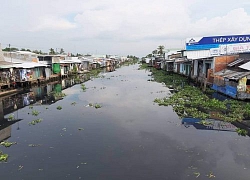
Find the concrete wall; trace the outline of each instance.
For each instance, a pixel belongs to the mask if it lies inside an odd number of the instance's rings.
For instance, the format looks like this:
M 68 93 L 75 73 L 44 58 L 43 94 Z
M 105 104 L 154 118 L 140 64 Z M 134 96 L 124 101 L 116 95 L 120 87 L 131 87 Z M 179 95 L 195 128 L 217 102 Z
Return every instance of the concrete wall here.
M 226 68 L 228 66 L 226 65 L 236 60 L 239 56 L 238 55 L 234 55 L 232 56 L 225 56 L 215 57 L 214 72 L 215 73 L 220 71 Z
M 0 43 L 0 61 L 4 61 L 4 58 L 1 45 Z

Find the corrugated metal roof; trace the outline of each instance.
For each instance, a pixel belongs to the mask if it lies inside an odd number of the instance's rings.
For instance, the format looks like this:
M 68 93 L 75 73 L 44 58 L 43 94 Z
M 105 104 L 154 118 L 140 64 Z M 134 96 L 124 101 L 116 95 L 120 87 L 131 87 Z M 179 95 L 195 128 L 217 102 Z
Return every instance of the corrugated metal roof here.
M 250 62 L 248 62 L 244 64 L 238 67 L 246 70 L 250 70 Z
M 249 75 L 250 75 L 250 71 L 238 71 L 240 72 L 231 70 L 228 69 L 227 69 L 214 73 L 215 76 L 219 76 L 230 79 L 237 80 Z
M 232 62 L 227 65 L 229 67 L 231 67 L 240 63 L 244 61 L 246 59 L 238 59 Z
M 5 65 L 12 65 L 13 63 L 5 61 L 0 61 L 0 66 Z
M 14 68 L 27 68 L 42 67 L 47 67 L 48 65 L 38 63 L 34 63 L 30 62 L 30 63 L 14 64 L 13 67 Z

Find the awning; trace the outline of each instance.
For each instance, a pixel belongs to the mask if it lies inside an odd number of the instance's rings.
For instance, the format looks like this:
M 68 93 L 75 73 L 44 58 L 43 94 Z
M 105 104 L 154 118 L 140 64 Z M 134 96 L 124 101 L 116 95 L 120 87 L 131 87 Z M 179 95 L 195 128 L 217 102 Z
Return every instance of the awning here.
M 246 70 L 250 70 L 250 62 L 248 62 L 244 64 L 238 67 Z

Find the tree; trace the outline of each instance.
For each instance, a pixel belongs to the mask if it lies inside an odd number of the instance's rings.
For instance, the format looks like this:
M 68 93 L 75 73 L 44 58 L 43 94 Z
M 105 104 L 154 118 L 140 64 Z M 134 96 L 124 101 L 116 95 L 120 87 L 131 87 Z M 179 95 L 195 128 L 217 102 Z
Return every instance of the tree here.
M 166 48 L 162 45 L 158 46 L 157 50 L 158 48 L 158 54 L 162 56 L 164 53 L 164 48 Z
M 6 47 L 7 48 L 2 49 L 2 51 L 18 51 L 20 49 L 13 47 L 14 48 L 10 48 Z
M 60 54 L 63 54 L 65 52 L 63 48 L 60 49 Z
M 50 50 L 49 54 L 51 55 L 55 55 L 56 54 L 53 48 L 50 48 Z
M 152 57 L 152 54 L 148 54 L 146 57 Z
M 42 54 L 40 53 L 41 49 L 40 51 L 36 50 L 35 50 L 31 52 L 38 54 Z
M 157 50 L 153 50 L 155 51 L 152 51 L 153 56 L 155 56 L 156 55 L 158 51 Z

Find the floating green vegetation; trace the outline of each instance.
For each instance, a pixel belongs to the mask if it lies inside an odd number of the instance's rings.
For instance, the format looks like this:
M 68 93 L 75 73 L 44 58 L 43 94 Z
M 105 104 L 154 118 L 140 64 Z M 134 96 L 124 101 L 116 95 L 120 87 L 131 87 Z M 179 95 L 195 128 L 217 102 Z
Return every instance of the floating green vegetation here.
M 61 106 L 57 106 L 57 110 L 61 110 L 63 108 Z
M 140 65 L 138 69 L 139 70 L 146 70 L 144 69 L 148 70 L 152 68 L 150 67 L 149 67 L 147 63 L 144 63 L 140 64 Z
M 10 114 L 8 117 L 8 121 L 9 119 L 10 121 L 15 119 L 15 118 L 14 114 Z
M 99 104 L 95 104 L 94 107 L 97 109 L 103 107 Z
M 172 72 L 168 72 L 163 70 L 158 70 L 154 68 L 150 67 L 145 63 L 143 63 L 140 67 L 139 69 L 145 69 L 150 71 L 152 73 L 148 76 L 152 76 L 152 78 L 147 81 L 154 81 L 165 84 L 165 85 L 171 89 L 178 90 L 179 90 L 188 85 L 188 83 L 190 80 L 186 77 L 180 75 Z
M 56 99 L 61 99 L 67 95 L 65 93 L 52 91 L 52 92 L 49 93 L 49 96 L 52 96 Z
M 40 113 L 36 110 L 32 110 L 32 115 L 34 116 L 38 116 L 39 114 Z
M 30 104 L 29 109 L 33 109 L 33 105 L 32 107 Z
M 70 104 L 75 106 L 76 104 L 76 102 L 73 102 Z
M 77 77 L 75 77 L 74 81 L 75 79 L 75 82 L 79 83 L 81 80 L 78 75 Z
M 209 122 L 205 120 L 201 120 L 201 121 L 197 123 L 205 126 L 213 125 L 212 124 L 212 122 Z
M 4 153 L 0 151 L 0 161 L 2 162 L 6 162 L 9 156 L 7 155 L 9 154 L 4 154 Z
M 102 107 L 100 104 L 96 103 L 97 104 L 89 103 L 89 106 L 92 107 L 93 107 L 97 109 Z
M 0 143 L 0 145 L 1 145 L 5 147 L 9 147 L 15 144 L 18 144 L 16 142 L 12 142 L 4 141 Z
M 43 120 L 41 119 L 38 119 L 34 120 L 28 123 L 30 125 L 35 125 L 41 122 Z
M 86 88 L 85 84 L 81 84 L 81 89 L 85 92 L 87 88 Z
M 204 120 L 210 117 L 211 118 L 223 120 L 229 122 L 240 121 L 250 116 L 250 103 L 245 103 L 241 101 L 231 100 L 220 101 L 214 98 L 210 98 L 200 90 L 197 87 L 186 86 L 178 92 L 172 95 L 171 97 L 162 99 L 156 98 L 154 102 L 164 106 L 172 106 L 174 111 L 178 114 L 180 118 L 189 117 L 199 118 Z
M 93 78 L 97 78 L 100 72 L 101 74 L 102 70 L 97 68 L 98 69 L 94 69 L 90 71 L 88 75 Z
M 248 133 L 248 131 L 244 129 L 238 128 L 237 127 L 236 131 L 238 134 L 238 135 L 242 136 L 246 136 Z

